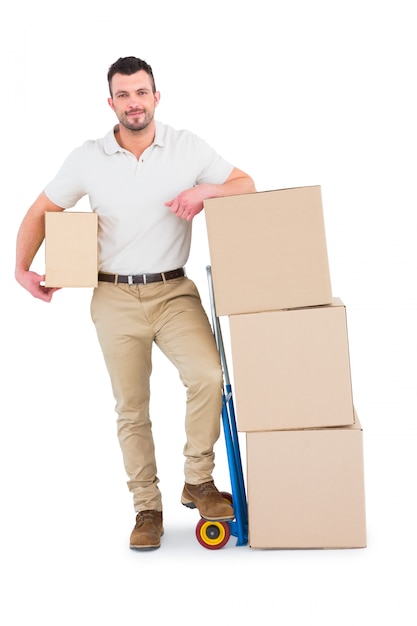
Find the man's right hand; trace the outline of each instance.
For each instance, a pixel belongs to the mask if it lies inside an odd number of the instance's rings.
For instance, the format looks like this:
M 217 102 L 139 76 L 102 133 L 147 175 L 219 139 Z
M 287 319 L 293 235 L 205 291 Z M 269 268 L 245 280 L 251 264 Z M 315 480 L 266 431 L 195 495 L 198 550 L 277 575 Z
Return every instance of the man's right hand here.
M 54 288 L 46 287 L 41 284 L 45 279 L 45 277 L 30 270 L 16 273 L 16 281 L 23 287 L 34 297 L 42 300 L 46 302 L 50 302 L 54 293 L 61 288 Z

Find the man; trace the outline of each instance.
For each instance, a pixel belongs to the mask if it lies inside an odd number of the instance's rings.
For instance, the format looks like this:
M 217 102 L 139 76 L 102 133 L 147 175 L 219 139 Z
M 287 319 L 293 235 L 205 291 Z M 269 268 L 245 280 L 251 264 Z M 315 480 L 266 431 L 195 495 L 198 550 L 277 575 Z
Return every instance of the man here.
M 73 207 L 81 197 L 88 194 L 91 207 L 99 216 L 99 283 L 93 293 L 91 311 L 116 400 L 118 435 L 136 514 L 136 523 L 130 538 L 130 547 L 136 549 L 158 549 L 163 532 L 162 509 L 149 410 L 149 382 L 151 370 L 151 350 L 154 342 L 175 365 L 187 390 L 185 462 L 184 468 L 185 480 L 181 501 L 185 506 L 198 509 L 201 516 L 209 520 L 230 520 L 234 518 L 233 507 L 220 494 L 213 482 L 214 455 L 213 447 L 220 433 L 222 375 L 220 362 L 211 327 L 194 283 L 185 276 L 184 266 L 189 256 L 192 220 L 202 210 L 205 198 L 255 192 L 252 179 L 223 159 L 201 139 L 187 131 L 178 131 L 155 120 L 154 113 L 160 99 L 151 68 L 145 61 L 134 57 L 119 58 L 108 70 L 109 102 L 119 122 L 103 139 L 86 142 L 70 154 L 55 177 L 46 187 L 24 217 L 17 238 L 16 280 L 35 297 L 50 303 L 56 289 L 42 286 L 43 277 L 30 270 L 32 261 L 44 238 L 44 216 L 46 211 L 61 211 Z

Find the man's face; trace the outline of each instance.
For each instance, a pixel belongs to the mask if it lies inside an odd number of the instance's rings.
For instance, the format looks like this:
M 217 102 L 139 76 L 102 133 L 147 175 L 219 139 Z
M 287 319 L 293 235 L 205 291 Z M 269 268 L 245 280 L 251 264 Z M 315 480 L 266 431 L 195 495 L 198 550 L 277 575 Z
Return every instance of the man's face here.
M 160 96 L 159 92 L 153 93 L 151 78 L 145 71 L 141 70 L 134 74 L 130 75 L 115 74 L 111 81 L 111 89 L 112 97 L 108 99 L 108 103 L 114 111 L 120 123 L 127 129 L 133 131 L 140 131 L 146 128 L 153 119 L 155 109 L 159 102 Z

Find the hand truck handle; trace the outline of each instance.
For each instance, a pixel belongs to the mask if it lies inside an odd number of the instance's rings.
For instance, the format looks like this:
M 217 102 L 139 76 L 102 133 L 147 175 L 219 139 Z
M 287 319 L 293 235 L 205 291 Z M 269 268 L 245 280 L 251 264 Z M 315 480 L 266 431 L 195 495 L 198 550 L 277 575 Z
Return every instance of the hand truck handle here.
M 220 355 L 226 389 L 230 384 L 227 364 L 220 322 L 216 311 L 214 293 L 211 267 L 209 264 L 206 268 L 209 290 L 210 301 L 212 321 L 213 330 L 217 347 Z

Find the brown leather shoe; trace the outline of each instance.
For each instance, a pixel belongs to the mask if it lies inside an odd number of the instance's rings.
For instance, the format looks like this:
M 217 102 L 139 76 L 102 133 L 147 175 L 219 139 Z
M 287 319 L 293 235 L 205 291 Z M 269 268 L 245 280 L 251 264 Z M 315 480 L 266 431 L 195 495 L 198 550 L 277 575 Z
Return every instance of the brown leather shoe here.
M 181 499 L 182 504 L 190 508 L 198 508 L 201 517 L 210 521 L 230 521 L 234 519 L 234 512 L 231 503 L 222 496 L 215 486 L 213 480 L 205 483 L 197 485 L 193 485 L 185 483 Z
M 163 534 L 162 512 L 151 510 L 147 510 L 137 513 L 135 526 L 130 537 L 130 549 L 136 549 L 147 550 L 159 548 L 160 546 L 160 539 Z

